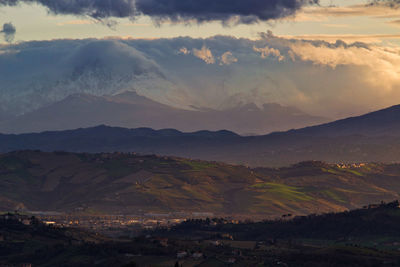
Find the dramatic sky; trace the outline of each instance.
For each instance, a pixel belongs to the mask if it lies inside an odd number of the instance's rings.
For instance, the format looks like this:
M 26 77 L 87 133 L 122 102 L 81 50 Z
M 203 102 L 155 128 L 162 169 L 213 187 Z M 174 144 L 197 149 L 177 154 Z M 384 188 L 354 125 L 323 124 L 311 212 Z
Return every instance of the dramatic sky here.
M 274 103 L 297 107 L 311 114 L 337 118 L 353 115 L 400 103 L 400 0 L 394 0 L 187 0 L 0 0 L 0 113 L 21 114 L 62 99 L 71 94 L 84 92 L 97 95 L 112 94 L 127 90 L 135 90 L 142 94 L 171 105 L 188 108 L 193 105 L 221 109 L 241 103 L 253 102 L 257 104 Z

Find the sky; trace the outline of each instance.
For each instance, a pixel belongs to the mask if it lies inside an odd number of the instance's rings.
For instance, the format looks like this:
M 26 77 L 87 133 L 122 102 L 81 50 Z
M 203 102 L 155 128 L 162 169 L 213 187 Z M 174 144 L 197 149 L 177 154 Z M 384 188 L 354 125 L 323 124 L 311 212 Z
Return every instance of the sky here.
M 165 0 L 0 0 L 0 61 L 0 112 L 11 114 L 22 114 L 60 100 L 71 94 L 83 92 L 97 95 L 114 94 L 124 90 L 133 90 L 159 101 L 178 107 L 188 108 L 192 105 L 220 109 L 243 102 L 274 103 L 296 107 L 313 115 L 325 116 L 334 119 L 358 114 L 400 103 L 400 2 L 396 0 L 371 1 L 367 0 L 206 0 L 199 1 Z M 105 72 L 114 74 L 105 82 L 102 78 Z
M 189 25 L 183 22 L 174 22 L 166 21 L 159 24 L 153 21 L 151 17 L 145 15 L 137 17 L 133 20 L 129 17 L 125 18 L 118 18 L 114 17 L 107 19 L 117 24 L 109 28 L 99 21 L 87 16 L 66 14 L 62 15 L 54 14 L 45 7 L 37 3 L 22 3 L 16 6 L 4 6 L 0 8 L 0 23 L 12 22 L 18 30 L 15 41 L 47 40 L 63 38 L 102 38 L 112 36 L 139 38 L 167 38 L 181 36 L 188 36 L 196 38 L 204 38 L 221 34 L 254 39 L 258 37 L 258 33 L 268 29 L 279 35 L 301 36 L 314 35 L 320 36 L 325 35 L 339 36 L 344 35 L 397 35 L 400 23 L 395 23 L 399 16 L 397 10 L 384 10 L 373 12 L 364 10 L 357 5 L 364 5 L 369 2 L 365 0 L 325 0 L 320 2 L 318 6 L 308 6 L 291 16 L 277 20 L 262 21 L 255 24 L 245 25 L 225 26 L 218 22 L 208 22 L 199 24 L 193 23 Z M 397 37 L 390 40 L 395 42 Z M 388 13 L 394 15 L 389 17 Z

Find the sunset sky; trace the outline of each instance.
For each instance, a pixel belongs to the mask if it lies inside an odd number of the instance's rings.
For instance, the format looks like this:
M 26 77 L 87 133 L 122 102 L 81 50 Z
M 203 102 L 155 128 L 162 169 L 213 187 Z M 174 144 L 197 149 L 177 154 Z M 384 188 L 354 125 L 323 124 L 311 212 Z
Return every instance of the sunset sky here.
M 47 40 L 59 38 L 101 38 L 112 36 L 138 38 L 155 38 L 185 36 L 196 37 L 208 37 L 220 34 L 254 39 L 258 37 L 258 33 L 269 29 L 278 35 L 300 36 L 318 38 L 343 38 L 373 41 L 383 40 L 396 42 L 399 36 L 400 22 L 400 12 L 395 8 L 391 8 L 382 4 L 372 7 L 366 5 L 371 2 L 364 0 L 321 0 L 319 5 L 307 6 L 289 16 L 275 20 L 261 21 L 248 25 L 241 24 L 237 25 L 224 26 L 218 21 L 212 21 L 199 24 L 192 22 L 171 22 L 167 21 L 156 24 L 151 17 L 143 15 L 142 16 L 121 18 L 112 17 L 105 19 L 116 23 L 111 27 L 105 27 L 103 23 L 84 15 L 65 14 L 57 15 L 44 6 L 36 3 L 27 4 L 23 2 L 15 6 L 2 6 L 0 11 L 2 23 L 11 22 L 16 26 L 18 33 L 14 41 Z
M 334 119 L 357 114 L 400 103 L 400 1 L 332 0 L 311 1 L 301 0 L 201 1 L 173 0 L 169 1 L 155 0 L 77 0 L 73 1 L 59 0 L 0 0 L 0 26 L 4 23 L 0 48 L 0 101 L 4 112 L 20 114 L 59 100 L 73 93 L 82 92 L 99 95 L 115 93 L 126 90 L 135 90 L 156 100 L 175 106 L 187 108 L 192 105 L 215 108 L 224 108 L 237 102 L 276 103 L 299 108 L 308 113 Z M 106 89 L 98 79 L 98 68 L 124 78 L 108 81 Z M 102 65 L 93 69 L 85 63 L 85 58 L 90 53 L 92 58 L 100 59 Z M 71 79 L 77 68 L 84 71 L 80 79 Z

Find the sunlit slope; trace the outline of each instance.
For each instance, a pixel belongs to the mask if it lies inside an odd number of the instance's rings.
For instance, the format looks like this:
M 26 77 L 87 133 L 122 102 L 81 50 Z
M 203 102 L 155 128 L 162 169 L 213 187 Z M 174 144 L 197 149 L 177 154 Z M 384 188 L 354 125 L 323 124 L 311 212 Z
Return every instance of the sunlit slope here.
M 265 168 L 253 169 L 243 166 L 178 158 L 115 153 L 83 154 L 59 152 L 49 153 L 29 151 L 5 153 L 0 156 L 0 210 L 23 209 L 33 211 L 44 211 L 133 214 L 153 212 L 212 212 L 216 214 L 224 214 L 243 215 L 248 214 L 261 215 L 304 214 L 343 210 L 381 201 L 389 201 L 397 198 L 400 190 L 400 165 L 371 164 L 345 168 L 319 162 L 305 162 L 285 168 L 275 169 Z

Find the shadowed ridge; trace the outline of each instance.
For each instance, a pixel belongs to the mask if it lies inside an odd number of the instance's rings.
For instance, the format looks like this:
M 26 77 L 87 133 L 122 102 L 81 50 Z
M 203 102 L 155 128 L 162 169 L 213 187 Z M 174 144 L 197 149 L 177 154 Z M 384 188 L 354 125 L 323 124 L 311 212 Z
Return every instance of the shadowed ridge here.
M 400 134 L 400 105 L 395 105 L 387 108 L 362 115 L 343 119 L 321 125 L 306 127 L 302 129 L 288 131 L 291 133 L 314 135 L 336 136 L 345 135 L 367 135 L 365 136 L 374 135 L 396 135 Z

